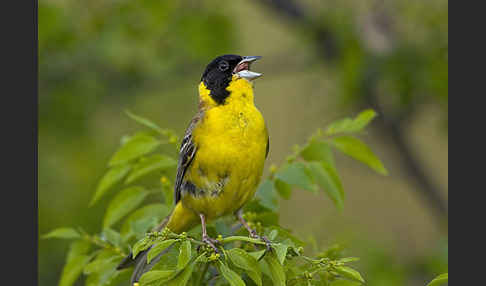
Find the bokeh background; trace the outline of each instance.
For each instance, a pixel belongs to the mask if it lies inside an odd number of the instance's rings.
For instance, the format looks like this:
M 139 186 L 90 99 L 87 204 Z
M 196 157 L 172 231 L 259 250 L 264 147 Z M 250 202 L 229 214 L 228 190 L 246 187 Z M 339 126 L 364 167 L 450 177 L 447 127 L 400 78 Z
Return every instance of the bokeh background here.
M 39 163 L 38 168 L 39 214 L 39 235 L 57 227 L 79 225 L 91 232 L 99 232 L 106 200 L 93 208 L 87 206 L 109 158 L 119 143 L 120 137 L 140 129 L 123 111 L 128 109 L 182 134 L 197 107 L 197 85 L 205 65 L 217 55 L 228 53 L 264 56 L 252 69 L 264 73 L 264 77 L 255 82 L 256 104 L 266 118 L 271 140 L 271 148 L 268 165 L 283 162 L 295 143 L 303 143 L 313 131 L 338 118 L 353 115 L 365 108 L 374 108 L 380 115 L 363 138 L 382 160 L 391 175 L 384 177 L 343 156 L 338 156 L 338 166 L 346 193 L 344 211 L 338 211 L 327 197 L 299 190 L 282 205 L 281 224 L 322 249 L 337 243 L 346 248 L 346 254 L 362 258 L 356 265 L 370 285 L 424 285 L 436 275 L 448 270 L 448 259 L 448 2 L 443 0 L 343 0 L 339 1 L 257 0 L 208 1 L 110 0 L 39 0 Z M 39 285 L 57 285 L 69 242 L 55 240 L 39 240 Z

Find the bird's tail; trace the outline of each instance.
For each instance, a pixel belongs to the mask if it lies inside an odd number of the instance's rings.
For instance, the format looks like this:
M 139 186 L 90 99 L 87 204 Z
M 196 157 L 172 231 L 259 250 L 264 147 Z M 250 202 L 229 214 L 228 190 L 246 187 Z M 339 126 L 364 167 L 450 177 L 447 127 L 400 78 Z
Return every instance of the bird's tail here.
M 199 223 L 199 218 L 196 213 L 184 207 L 180 201 L 179 201 L 169 216 L 168 216 L 156 227 L 151 231 L 159 231 L 167 226 L 172 232 L 179 233 L 189 230 Z M 134 283 L 138 282 L 141 276 L 152 268 L 169 249 L 162 252 L 147 265 L 147 254 L 150 249 L 140 252 L 134 259 L 131 252 L 117 267 L 117 271 L 135 265 L 135 267 L 131 278 L 130 285 L 134 285 Z

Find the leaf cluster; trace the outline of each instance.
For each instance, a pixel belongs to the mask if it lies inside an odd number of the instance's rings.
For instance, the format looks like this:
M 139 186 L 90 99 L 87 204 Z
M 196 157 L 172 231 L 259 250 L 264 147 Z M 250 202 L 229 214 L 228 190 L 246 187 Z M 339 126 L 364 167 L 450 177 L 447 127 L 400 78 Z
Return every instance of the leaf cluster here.
M 100 234 L 88 234 L 81 228 L 58 228 L 45 235 L 44 238 L 73 239 L 59 283 L 60 286 L 72 286 L 83 274 L 85 286 L 103 285 L 107 286 L 126 285 L 133 269 L 117 271 L 116 267 L 130 251 L 134 257 L 142 251 L 148 250 L 147 264 L 158 258 L 153 268 L 142 276 L 138 284 L 147 286 L 168 285 L 288 285 L 359 285 L 365 282 L 360 273 L 348 265 L 358 258 L 344 257 L 340 248 L 333 247 L 310 257 L 304 254 L 305 243 L 279 224 L 278 206 L 280 199 L 289 199 L 294 189 L 302 189 L 318 194 L 321 189 L 341 210 L 344 202 L 344 192 L 333 155 L 337 150 L 365 164 L 380 174 L 386 174 L 386 170 L 381 162 L 357 136 L 377 114 L 371 110 L 365 110 L 353 118 L 346 118 L 330 124 L 324 131 L 319 130 L 302 146 L 296 146 L 284 165 L 271 167 L 270 174 L 261 184 L 254 199 L 244 208 L 244 217 L 252 228 L 271 240 L 271 251 L 267 252 L 263 241 L 249 237 L 245 229 L 232 218 L 222 218 L 208 225 L 208 235 L 218 238 L 220 252 L 216 253 L 201 240 L 200 226 L 186 233 L 176 234 L 166 228 L 160 232 L 150 231 L 169 214 L 173 206 L 172 196 L 173 184 L 168 178 L 174 177 L 175 172 L 178 136 L 172 131 L 162 128 L 148 119 L 126 112 L 133 119 L 148 129 L 122 138 L 118 149 L 109 160 L 107 171 L 101 178 L 91 201 L 90 207 L 109 197 Z M 162 145 L 173 146 L 173 154 L 167 154 L 160 152 Z M 151 196 L 157 202 L 144 204 Z
M 331 123 L 324 131 L 319 129 L 311 136 L 306 144 L 302 146 L 294 145 L 294 153 L 287 157 L 287 162 L 279 167 L 271 166 L 271 176 L 261 184 L 256 196 L 262 205 L 273 211 L 278 211 L 278 196 L 289 200 L 293 187 L 317 193 L 321 190 L 332 200 L 338 209 L 343 209 L 344 195 L 343 185 L 338 173 L 334 157 L 335 151 L 340 152 L 363 163 L 378 173 L 384 175 L 389 174 L 379 159 L 366 144 L 355 136 L 363 132 L 365 128 L 377 115 L 374 110 L 365 110 L 353 118 L 345 118 Z

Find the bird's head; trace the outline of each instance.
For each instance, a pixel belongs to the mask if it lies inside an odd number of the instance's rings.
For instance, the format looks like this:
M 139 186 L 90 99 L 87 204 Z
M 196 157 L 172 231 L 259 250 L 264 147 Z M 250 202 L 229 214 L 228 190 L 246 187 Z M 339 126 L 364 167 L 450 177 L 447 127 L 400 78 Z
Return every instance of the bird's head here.
M 236 75 L 236 80 L 241 78 L 250 81 L 260 77 L 262 74 L 250 71 L 250 67 L 253 62 L 261 58 L 260 56 L 250 56 L 228 55 L 224 55 L 216 58 L 208 64 L 202 76 L 201 80 L 210 92 L 210 96 L 219 104 L 224 103 L 224 101 L 229 95 L 229 91 L 226 90 L 234 75 Z

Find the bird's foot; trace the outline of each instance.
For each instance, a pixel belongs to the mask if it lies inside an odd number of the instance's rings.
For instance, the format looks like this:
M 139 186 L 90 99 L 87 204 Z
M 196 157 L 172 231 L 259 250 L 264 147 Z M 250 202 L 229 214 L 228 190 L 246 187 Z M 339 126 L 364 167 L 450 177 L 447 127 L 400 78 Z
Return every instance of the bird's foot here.
M 221 243 L 217 240 L 210 237 L 206 235 L 204 236 L 203 234 L 202 241 L 211 247 L 216 252 L 214 253 L 219 253 L 219 249 L 215 246 Z
M 242 211 L 241 210 L 236 213 L 237 217 L 242 224 L 247 230 L 249 233 L 250 238 L 262 240 L 265 243 L 266 249 L 264 253 L 258 260 L 261 260 L 267 253 L 272 251 L 271 245 L 271 241 L 265 236 L 261 236 L 252 228 L 250 226 L 246 220 L 243 217 Z
M 266 249 L 264 253 L 259 259 L 260 261 L 267 253 L 272 251 L 271 245 L 271 241 L 265 236 L 261 236 L 257 234 L 258 233 L 254 230 L 253 230 L 251 231 L 250 232 L 250 237 L 256 239 L 258 239 L 264 242 L 266 247 Z

